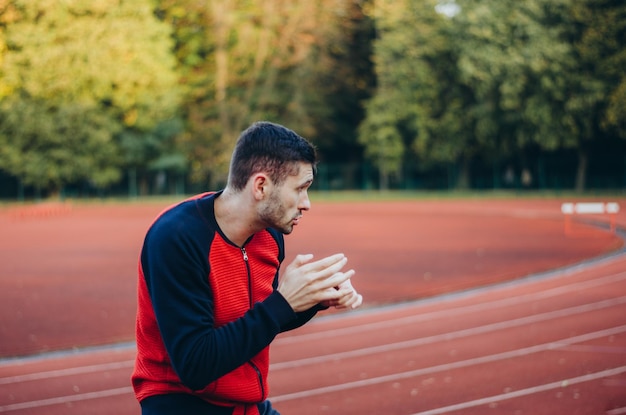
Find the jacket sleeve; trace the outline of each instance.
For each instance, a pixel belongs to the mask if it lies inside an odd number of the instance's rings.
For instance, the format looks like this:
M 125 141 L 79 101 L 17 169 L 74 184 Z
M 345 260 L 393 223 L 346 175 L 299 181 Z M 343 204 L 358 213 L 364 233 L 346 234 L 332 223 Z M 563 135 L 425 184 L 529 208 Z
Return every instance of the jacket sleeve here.
M 289 331 L 298 328 L 302 326 L 312 319 L 318 312 L 329 308 L 318 304 L 310 309 L 302 312 L 296 313 L 297 318 L 289 322 L 281 327 L 281 332 Z

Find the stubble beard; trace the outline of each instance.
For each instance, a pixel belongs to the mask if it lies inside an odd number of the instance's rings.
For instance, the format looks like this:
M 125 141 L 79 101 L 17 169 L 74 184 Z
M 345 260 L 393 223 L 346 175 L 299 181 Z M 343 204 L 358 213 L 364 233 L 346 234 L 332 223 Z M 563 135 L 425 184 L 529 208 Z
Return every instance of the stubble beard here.
M 273 192 L 268 199 L 265 205 L 260 209 L 259 215 L 262 221 L 270 227 L 275 229 L 285 234 L 290 234 L 293 230 L 293 224 L 290 218 L 288 223 L 284 223 L 286 213 L 279 197 L 276 192 Z

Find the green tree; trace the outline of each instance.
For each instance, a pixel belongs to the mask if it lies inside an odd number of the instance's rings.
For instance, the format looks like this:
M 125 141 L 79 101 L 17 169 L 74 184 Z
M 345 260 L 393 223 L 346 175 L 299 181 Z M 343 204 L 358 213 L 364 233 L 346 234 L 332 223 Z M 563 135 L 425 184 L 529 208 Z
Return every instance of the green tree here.
M 564 88 L 566 83 L 566 75 L 572 64 L 571 47 L 563 38 L 563 24 L 555 24 L 567 6 L 567 0 L 532 0 L 521 2 L 512 0 L 492 1 L 459 0 L 460 12 L 453 19 L 451 35 L 455 40 L 460 82 L 474 94 L 475 102 L 466 108 L 468 115 L 476 121 L 473 132 L 483 155 L 495 162 L 500 158 L 522 153 L 522 163 L 524 149 L 535 144 L 546 150 L 576 146 L 577 140 L 567 131 Z
M 375 20 L 377 36 L 374 46 L 377 81 L 377 88 L 374 96 L 366 105 L 367 115 L 359 129 L 359 141 L 365 146 L 365 154 L 379 170 L 381 177 L 381 187 L 386 188 L 390 176 L 399 174 L 403 163 L 410 159 L 410 153 L 415 152 L 425 168 L 438 163 L 454 163 L 468 159 L 473 150 L 470 131 L 467 127 L 468 119 L 463 113 L 465 103 L 472 98 L 458 83 L 454 60 L 447 36 L 446 29 L 450 22 L 445 16 L 437 12 L 438 1 L 403 0 L 399 1 L 376 1 L 370 12 Z
M 457 0 L 462 11 L 454 18 L 459 60 L 462 82 L 474 91 L 477 97 L 476 105 L 469 109 L 478 115 L 475 133 L 478 140 L 499 154 L 523 153 L 524 149 L 534 145 L 543 150 L 576 149 L 579 156 L 576 184 L 578 190 L 584 190 L 590 148 L 597 145 L 611 129 L 620 132 L 620 116 L 623 112 L 623 76 L 626 5 L 622 2 L 607 0 L 590 0 L 584 1 L 562 0 L 494 1 Z
M 357 127 L 365 116 L 364 101 L 371 97 L 376 82 L 372 59 L 372 43 L 374 39 L 374 24 L 372 18 L 365 14 L 365 10 L 373 4 L 372 0 L 363 1 L 353 0 L 344 2 L 345 6 L 336 12 L 332 19 L 328 19 L 316 29 L 318 41 L 314 44 L 309 58 L 310 76 L 305 77 L 306 104 L 314 129 L 311 137 L 317 146 L 322 162 L 336 163 L 359 162 L 363 161 L 363 147 L 357 140 Z
M 624 70 L 626 66 L 626 2 L 613 0 L 586 0 L 573 2 L 564 18 L 564 22 L 567 28 L 567 38 L 573 46 L 574 63 L 568 72 L 567 95 L 566 107 L 569 121 L 569 131 L 576 137 L 579 154 L 579 164 L 576 183 L 577 190 L 584 190 L 589 147 L 608 135 L 616 135 L 626 139 L 626 76 Z
M 546 151 L 576 149 L 580 152 L 576 187 L 583 190 L 587 163 L 587 151 L 611 133 L 623 136 L 624 68 L 625 4 L 611 0 L 588 0 L 580 2 L 569 0 L 460 0 L 444 2 L 408 0 L 394 2 L 379 0 L 372 10 L 378 34 L 375 45 L 375 57 L 378 86 L 375 96 L 367 103 L 367 118 L 361 126 L 359 139 L 366 148 L 366 154 L 384 174 L 397 172 L 412 148 L 421 164 L 426 167 L 442 163 L 455 165 L 460 173 L 457 186 L 469 185 L 469 162 L 477 157 L 497 164 L 502 158 L 519 157 L 526 165 L 525 152 L 537 148 Z M 433 11 L 446 9 L 454 12 L 442 16 Z
M 42 190 L 59 191 L 65 184 L 81 180 L 89 180 L 94 186 L 103 187 L 119 178 L 119 172 L 115 164 L 119 159 L 119 152 L 112 139 L 111 128 L 111 119 L 94 107 L 86 108 L 80 105 L 66 105 L 51 108 L 44 100 L 9 99 L 3 101 L 0 107 L 0 162 L 5 170 L 20 178 L 23 184 L 30 185 Z
M 185 106 L 186 131 L 181 138 L 181 143 L 191 158 L 193 179 L 199 182 L 209 181 L 216 187 L 225 180 L 230 152 L 240 131 L 253 121 L 264 119 L 284 123 L 311 139 L 318 135 L 318 125 L 329 116 L 327 96 L 332 95 L 330 86 L 319 82 L 329 71 L 329 55 L 336 38 L 330 38 L 339 32 L 332 28 L 343 22 L 356 2 L 276 0 L 253 2 L 243 0 L 227 2 L 215 0 L 205 2 L 170 0 L 161 0 L 158 5 L 158 15 L 173 26 L 176 54 L 183 83 L 186 89 Z
M 3 99 L 1 111 L 0 168 L 36 186 L 55 186 L 51 190 L 56 193 L 64 184 L 80 180 L 86 180 L 103 187 L 119 179 L 124 162 L 117 139 L 122 132 L 133 131 L 140 142 L 162 121 L 175 115 L 178 103 L 177 78 L 170 50 L 169 27 L 155 19 L 150 0 L 131 2 L 116 0 L 49 0 L 35 2 L 16 0 L 12 2 L 12 19 L 2 19 L 7 48 L 2 59 L 2 87 L 8 92 Z M 15 167 L 22 163 L 40 163 L 36 166 Z

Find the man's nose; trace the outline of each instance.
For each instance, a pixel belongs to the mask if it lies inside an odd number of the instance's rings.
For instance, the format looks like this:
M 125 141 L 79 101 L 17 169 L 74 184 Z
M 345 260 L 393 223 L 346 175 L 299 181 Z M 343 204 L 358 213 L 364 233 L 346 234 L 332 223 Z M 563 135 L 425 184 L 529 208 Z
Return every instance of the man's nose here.
M 299 209 L 302 210 L 309 210 L 311 206 L 310 200 L 307 192 L 304 192 L 303 196 L 300 198 Z

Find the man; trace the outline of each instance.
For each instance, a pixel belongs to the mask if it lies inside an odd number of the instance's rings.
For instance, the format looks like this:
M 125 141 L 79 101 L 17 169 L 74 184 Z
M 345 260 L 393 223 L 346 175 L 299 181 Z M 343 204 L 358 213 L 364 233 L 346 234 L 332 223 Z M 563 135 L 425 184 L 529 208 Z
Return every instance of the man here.
M 239 138 L 232 156 L 227 184 L 223 191 L 201 194 L 170 208 L 160 215 L 147 232 L 140 258 L 138 286 L 137 339 L 137 355 L 132 383 L 144 415 L 195 414 L 278 415 L 268 400 L 269 345 L 278 333 L 304 325 L 320 310 L 330 307 L 355 308 L 361 305 L 362 299 L 349 282 L 355 270 L 342 271 L 348 260 L 341 253 L 314 261 L 312 255 L 298 255 L 279 277 L 279 269 L 284 256 L 283 234 L 290 234 L 310 205 L 307 192 L 316 174 L 316 151 L 309 142 L 283 126 L 267 122 L 257 122 L 243 132 Z

